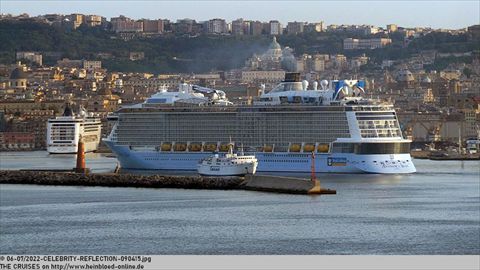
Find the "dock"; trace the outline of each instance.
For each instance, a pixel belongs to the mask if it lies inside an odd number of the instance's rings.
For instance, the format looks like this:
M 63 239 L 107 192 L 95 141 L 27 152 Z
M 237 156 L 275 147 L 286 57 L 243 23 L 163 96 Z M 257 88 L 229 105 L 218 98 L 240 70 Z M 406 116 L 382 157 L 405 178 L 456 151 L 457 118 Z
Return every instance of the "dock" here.
M 334 190 L 323 189 L 318 185 L 308 179 L 274 176 L 258 176 L 256 175 L 244 177 L 204 177 L 195 175 L 189 176 L 155 175 L 147 175 L 107 173 L 77 173 L 73 170 L 0 170 L 0 184 L 23 184 L 46 185 L 71 186 L 90 186 L 113 187 L 157 188 L 205 189 L 212 190 L 243 190 L 267 192 L 310 195 L 331 194 L 337 194 Z
M 0 184 L 25 184 L 48 185 L 89 186 L 120 187 L 155 188 L 211 189 L 232 189 L 307 195 L 336 194 L 335 190 L 321 188 L 320 182 L 315 175 L 314 159 L 315 157 L 312 152 L 312 174 L 310 179 L 264 175 L 248 175 L 245 177 L 205 177 L 196 175 L 188 176 L 162 175 L 158 174 L 152 175 L 122 174 L 118 164 L 113 173 L 93 173 L 86 167 L 84 145 L 82 138 L 80 136 L 78 144 L 76 167 L 69 170 L 48 170 L 44 169 L 36 170 L 0 170 Z
M 78 144 L 76 167 L 71 169 L 51 170 L 46 169 L 34 170 L 0 170 L 0 184 L 24 184 L 47 185 L 86 186 L 121 187 L 152 188 L 170 188 L 224 190 L 246 190 L 296 194 L 307 194 L 311 195 L 330 194 L 336 194 L 335 191 L 320 188 L 320 183 L 316 178 L 314 172 L 314 167 L 312 167 L 312 177 L 310 180 L 301 178 L 259 175 L 251 175 L 244 177 L 204 177 L 197 175 L 182 176 L 157 174 L 153 175 L 148 175 L 128 174 L 120 173 L 120 167 L 118 164 L 113 173 L 94 173 L 86 166 L 83 140 L 80 138 Z
M 253 175 L 245 177 L 245 189 L 248 190 L 271 192 L 294 194 L 307 194 L 311 195 L 332 194 L 336 194 L 335 190 L 321 188 L 319 180 L 312 181 L 308 179 L 299 178 L 291 177 L 273 176 L 267 175 Z

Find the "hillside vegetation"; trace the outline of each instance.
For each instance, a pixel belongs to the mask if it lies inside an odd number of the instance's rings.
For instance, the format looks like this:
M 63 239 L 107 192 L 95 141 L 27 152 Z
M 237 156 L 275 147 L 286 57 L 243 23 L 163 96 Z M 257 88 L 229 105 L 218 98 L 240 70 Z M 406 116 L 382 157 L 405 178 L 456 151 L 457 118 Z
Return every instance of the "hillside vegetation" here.
M 130 71 L 159 73 L 170 72 L 206 72 L 214 70 L 225 70 L 242 67 L 245 61 L 254 53 L 262 53 L 267 49 L 272 37 L 264 36 L 215 36 L 203 35 L 196 37 L 190 37 L 169 35 L 153 38 L 138 38 L 128 41 L 121 40 L 113 33 L 97 27 L 81 27 L 74 31 L 39 23 L 27 21 L 0 21 L 0 63 L 14 63 L 15 51 L 57 52 L 61 58 L 80 59 L 98 59 L 98 53 L 107 53 L 113 56 L 109 59 L 101 59 L 105 68 L 114 71 Z M 343 53 L 350 57 L 364 53 L 371 57 L 373 61 L 379 63 L 384 59 L 402 59 L 420 51 L 434 49 L 444 52 L 463 52 L 478 49 L 478 43 L 468 40 L 465 35 L 455 36 L 445 33 L 432 33 L 412 41 L 408 48 L 404 48 L 401 41 L 397 41 L 398 37 L 393 36 L 394 44 L 385 48 L 368 51 L 343 51 L 343 39 L 350 36 L 344 33 L 306 33 L 298 35 L 283 35 L 277 38 L 281 46 L 288 46 L 294 49 L 296 56 L 305 53 L 323 53 L 330 54 Z M 132 61 L 128 60 L 129 52 L 143 51 L 146 59 L 139 61 Z M 44 64 L 49 65 L 55 64 L 56 59 L 44 53 Z

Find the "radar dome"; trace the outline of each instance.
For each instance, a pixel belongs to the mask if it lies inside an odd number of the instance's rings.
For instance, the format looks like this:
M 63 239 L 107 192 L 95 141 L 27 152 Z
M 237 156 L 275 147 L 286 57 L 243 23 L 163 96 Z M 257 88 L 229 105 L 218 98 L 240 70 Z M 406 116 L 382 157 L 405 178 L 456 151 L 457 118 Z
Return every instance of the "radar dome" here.
M 308 84 L 309 84 L 307 80 L 303 80 L 302 83 L 302 87 L 304 91 L 308 89 Z
M 321 88 L 322 86 L 322 90 L 326 90 L 326 89 L 328 85 L 328 81 L 327 80 L 323 80 L 320 82 Z

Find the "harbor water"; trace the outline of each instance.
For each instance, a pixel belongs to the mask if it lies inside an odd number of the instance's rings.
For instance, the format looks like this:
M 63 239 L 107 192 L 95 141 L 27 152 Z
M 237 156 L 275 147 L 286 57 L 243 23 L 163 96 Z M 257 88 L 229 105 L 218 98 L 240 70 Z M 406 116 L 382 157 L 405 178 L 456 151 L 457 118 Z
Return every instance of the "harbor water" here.
M 480 161 L 444 161 L 414 160 L 418 173 L 406 175 L 343 175 L 316 174 L 324 187 L 338 190 L 335 196 L 321 196 L 290 195 L 237 190 L 231 191 L 58 186 L 12 185 L 0 185 L 0 254 L 252 254 L 480 254 Z M 45 152 L 16 152 L 12 153 L 0 153 L 0 169 L 62 169 L 75 167 L 75 155 L 49 155 Z M 108 172 L 115 168 L 117 159 L 98 154 L 87 154 L 87 166 L 94 172 Z

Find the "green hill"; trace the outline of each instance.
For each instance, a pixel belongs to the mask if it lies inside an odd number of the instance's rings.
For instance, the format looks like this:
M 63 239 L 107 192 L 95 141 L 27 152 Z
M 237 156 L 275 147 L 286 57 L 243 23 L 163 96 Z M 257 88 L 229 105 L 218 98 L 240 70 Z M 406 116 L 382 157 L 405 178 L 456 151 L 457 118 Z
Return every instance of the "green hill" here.
M 266 50 L 271 41 L 271 36 L 217 36 L 201 35 L 197 37 L 176 36 L 171 34 L 154 38 L 138 38 L 128 41 L 121 40 L 112 32 L 96 27 L 87 27 L 83 26 L 74 31 L 70 31 L 60 27 L 55 27 L 27 20 L 28 21 L 0 21 L 0 63 L 14 63 L 15 51 L 36 51 L 44 53 L 44 64 L 49 65 L 55 64 L 56 58 L 85 59 L 99 59 L 99 53 L 107 53 L 113 57 L 109 59 L 101 59 L 104 67 L 112 71 L 147 72 L 157 73 L 174 72 L 206 72 L 214 70 L 225 70 L 242 67 L 246 59 L 254 53 L 261 53 Z M 403 38 L 397 33 L 391 36 L 393 44 L 381 49 L 361 51 L 343 51 L 343 39 L 350 36 L 345 33 L 315 32 L 296 35 L 283 35 L 277 38 L 281 46 L 288 46 L 294 49 L 296 55 L 307 53 L 320 53 L 333 54 L 342 53 L 350 57 L 364 53 L 376 63 L 380 63 L 385 59 L 403 59 L 421 51 L 434 49 L 440 52 L 464 52 L 479 49 L 478 40 L 470 40 L 467 35 L 452 35 L 448 33 L 431 33 L 413 40 L 406 49 L 403 45 Z M 146 59 L 139 61 L 130 61 L 128 58 L 131 51 L 143 51 Z M 51 57 L 46 52 L 54 52 L 57 57 Z

